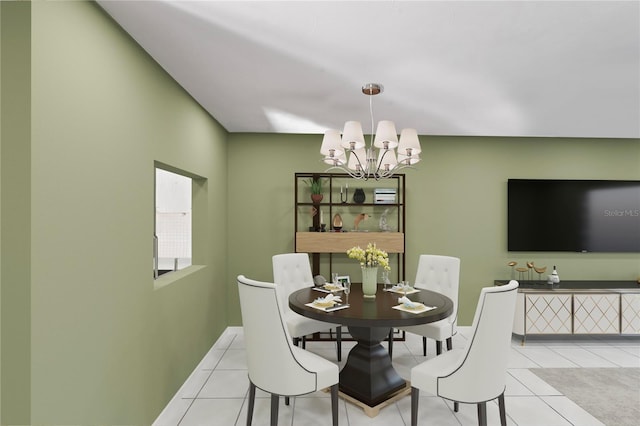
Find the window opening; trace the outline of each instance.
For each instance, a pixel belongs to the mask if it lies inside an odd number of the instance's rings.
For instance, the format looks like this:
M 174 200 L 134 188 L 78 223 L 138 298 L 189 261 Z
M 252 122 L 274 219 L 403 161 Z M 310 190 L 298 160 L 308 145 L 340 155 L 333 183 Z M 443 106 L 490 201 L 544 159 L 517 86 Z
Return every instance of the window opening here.
M 192 264 L 192 178 L 156 167 L 155 172 L 155 222 L 154 245 L 154 278 L 158 278 L 161 274 L 186 268 Z

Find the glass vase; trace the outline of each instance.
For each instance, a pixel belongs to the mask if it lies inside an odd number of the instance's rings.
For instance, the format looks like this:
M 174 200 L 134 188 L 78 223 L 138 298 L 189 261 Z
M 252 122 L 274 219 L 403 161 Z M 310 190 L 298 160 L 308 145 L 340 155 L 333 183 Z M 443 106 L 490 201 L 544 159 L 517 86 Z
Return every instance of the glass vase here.
M 376 298 L 377 282 L 377 275 L 378 267 L 362 267 L 362 283 L 363 293 L 365 298 Z

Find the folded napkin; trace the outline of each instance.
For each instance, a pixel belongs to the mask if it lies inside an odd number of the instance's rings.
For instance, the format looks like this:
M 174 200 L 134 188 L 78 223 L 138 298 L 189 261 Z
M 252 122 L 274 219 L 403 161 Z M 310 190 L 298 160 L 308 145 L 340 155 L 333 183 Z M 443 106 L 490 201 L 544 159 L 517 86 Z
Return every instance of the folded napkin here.
M 343 288 L 342 286 L 330 283 L 328 283 L 323 286 L 326 290 L 333 291 L 338 291 L 343 290 Z
M 317 298 L 314 302 L 314 304 L 325 306 L 333 305 L 333 304 L 341 302 L 341 298 L 332 294 L 328 294 L 326 297 L 322 298 Z
M 390 291 L 398 293 L 405 293 L 409 294 L 414 293 L 419 291 L 413 287 L 409 286 L 405 287 L 401 284 L 397 284 L 392 286 Z
M 421 305 L 420 303 L 411 301 L 410 299 L 405 296 L 398 298 L 398 303 L 404 304 L 402 305 L 407 308 L 414 309 L 420 306 Z

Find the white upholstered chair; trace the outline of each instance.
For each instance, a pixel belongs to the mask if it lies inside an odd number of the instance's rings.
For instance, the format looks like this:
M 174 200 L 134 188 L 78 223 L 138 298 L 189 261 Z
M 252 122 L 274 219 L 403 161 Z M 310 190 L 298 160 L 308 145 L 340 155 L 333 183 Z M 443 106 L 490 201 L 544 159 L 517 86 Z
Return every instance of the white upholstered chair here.
M 486 402 L 498 398 L 501 425 L 506 426 L 506 418 L 504 394 L 513 320 L 518 282 L 512 279 L 508 285 L 482 288 L 469 337 L 465 348 L 458 348 L 424 362 L 411 370 L 411 426 L 417 426 L 419 390 L 424 390 L 434 395 L 454 401 L 454 411 L 458 411 L 458 402 L 478 404 L 478 425 L 486 426 Z
M 426 356 L 427 350 L 427 338 L 435 339 L 436 343 L 436 352 L 439 356 L 442 352 L 442 342 L 446 340 L 447 350 L 452 350 L 452 336 L 456 334 L 460 264 L 460 259 L 455 257 L 436 255 L 420 255 L 415 280 L 413 284 L 415 288 L 431 290 L 443 294 L 451 299 L 453 303 L 453 313 L 448 317 L 436 322 L 400 328 L 402 330 L 423 336 L 423 355 Z M 392 351 L 392 338 L 389 342 L 390 352 Z
M 302 339 L 302 348 L 305 348 L 306 341 L 305 336 L 330 329 L 336 326 L 337 358 L 341 362 L 341 325 L 324 322 L 305 317 L 294 312 L 289 307 L 288 298 L 291 293 L 302 288 L 314 286 L 313 278 L 307 253 L 286 253 L 272 256 L 272 259 L 274 283 L 278 286 L 278 292 L 283 308 L 284 318 L 295 345 Z M 321 292 L 318 296 L 324 296 Z
M 338 387 L 339 373 L 337 365 L 319 356 L 293 345 L 286 325 L 283 320 L 283 310 L 276 292 L 276 285 L 252 280 L 240 275 L 237 279 L 244 332 L 250 385 L 247 420 L 247 426 L 251 425 L 254 407 L 256 387 L 271 394 L 271 426 L 277 426 L 279 396 L 296 396 L 310 393 L 327 388 L 331 388 L 331 404 L 333 425 L 338 426 Z

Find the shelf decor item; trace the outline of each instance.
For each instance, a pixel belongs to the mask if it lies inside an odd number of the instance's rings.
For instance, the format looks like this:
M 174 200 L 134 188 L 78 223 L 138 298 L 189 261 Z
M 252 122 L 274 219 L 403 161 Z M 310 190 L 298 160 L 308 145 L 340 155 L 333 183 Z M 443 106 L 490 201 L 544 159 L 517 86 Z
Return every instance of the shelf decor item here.
M 366 249 L 362 249 L 359 245 L 347 250 L 348 257 L 359 261 L 362 272 L 362 281 L 364 298 L 375 298 L 377 287 L 377 272 L 379 267 L 386 271 L 390 270 L 388 255 L 386 251 L 378 249 L 375 243 L 369 243 Z
M 323 198 L 322 189 L 322 179 L 309 179 L 304 181 L 309 185 L 311 192 L 311 197 L 313 204 L 317 204 L 321 202 Z
M 369 217 L 369 215 L 365 213 L 361 213 L 356 216 L 354 220 L 354 231 L 359 231 L 359 224 L 363 221 L 368 219 Z
M 332 227 L 334 231 L 338 232 L 342 230 L 343 224 L 342 219 L 339 213 L 336 213 L 333 218 L 332 221 Z
M 361 204 L 365 202 L 366 196 L 363 189 L 361 188 L 356 188 L 355 191 L 353 198 L 353 201 L 358 204 Z
M 347 203 L 348 199 L 348 184 L 346 184 L 346 186 L 343 197 L 343 189 L 341 185 L 340 189 L 340 200 L 343 204 Z
M 541 267 L 534 266 L 534 269 L 537 274 L 538 272 L 538 280 L 541 281 L 542 281 L 542 277 L 541 279 L 542 274 L 546 272 L 547 268 L 547 266 Z
M 519 263 L 515 261 L 510 261 L 507 265 L 511 267 L 511 273 L 510 278 L 511 280 L 515 280 L 515 266 Z
M 385 209 L 383 213 L 381 214 L 379 222 L 379 227 L 380 231 L 384 232 L 388 232 L 392 230 L 391 229 L 387 222 L 387 215 L 389 211 L 389 209 Z

